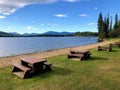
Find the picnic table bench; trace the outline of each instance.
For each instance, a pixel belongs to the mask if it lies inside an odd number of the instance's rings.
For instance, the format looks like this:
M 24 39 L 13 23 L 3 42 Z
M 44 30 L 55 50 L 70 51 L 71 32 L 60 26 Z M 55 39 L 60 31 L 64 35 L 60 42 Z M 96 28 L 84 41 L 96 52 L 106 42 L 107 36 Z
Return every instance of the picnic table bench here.
M 13 64 L 14 67 L 12 72 L 18 76 L 24 78 L 30 77 L 44 72 L 51 70 L 51 65 L 53 64 L 48 63 L 47 60 L 35 58 L 36 57 L 24 57 L 26 58 L 22 58 L 20 59 L 21 63 Z
M 81 60 L 88 59 L 90 57 L 91 53 L 90 52 L 86 50 L 82 51 L 78 50 L 72 50 L 71 50 L 69 55 L 68 53 L 68 58 L 79 58 Z
M 68 58 L 80 58 L 78 59 L 82 60 L 84 59 L 84 55 L 82 54 L 70 54 L 69 53 Z
M 31 70 L 31 68 L 30 68 L 18 63 L 17 63 L 13 65 L 15 66 L 14 67 L 12 72 L 14 72 L 14 74 L 22 78 L 23 78 L 30 77 L 28 76 Z
M 46 62 L 44 62 L 45 67 L 44 71 L 47 71 L 51 70 L 51 65 L 53 64 Z
M 107 47 L 103 46 L 98 46 L 98 51 L 108 51 L 108 52 L 112 50 L 112 47 L 110 46 Z
M 114 42 L 116 43 L 112 43 L 108 44 L 112 47 L 115 46 L 120 47 L 120 42 Z

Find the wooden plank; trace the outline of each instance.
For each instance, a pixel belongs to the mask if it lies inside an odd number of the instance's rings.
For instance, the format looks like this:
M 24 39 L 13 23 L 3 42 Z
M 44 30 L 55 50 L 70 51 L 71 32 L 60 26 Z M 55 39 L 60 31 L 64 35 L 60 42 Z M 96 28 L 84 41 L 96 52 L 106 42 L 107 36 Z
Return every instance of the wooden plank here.
M 18 63 L 14 64 L 14 67 L 16 67 L 21 70 L 26 71 L 31 70 L 31 68 L 24 66 L 21 64 Z
M 20 71 L 22 72 L 14 72 L 12 73 L 19 77 L 24 78 L 24 74 L 25 76 L 24 72 Z
M 47 60 L 37 58 L 35 57 L 23 57 L 25 58 L 21 58 L 21 62 L 22 61 L 32 64 L 41 62 L 45 62 Z
M 68 54 L 71 56 L 84 56 L 84 54 Z

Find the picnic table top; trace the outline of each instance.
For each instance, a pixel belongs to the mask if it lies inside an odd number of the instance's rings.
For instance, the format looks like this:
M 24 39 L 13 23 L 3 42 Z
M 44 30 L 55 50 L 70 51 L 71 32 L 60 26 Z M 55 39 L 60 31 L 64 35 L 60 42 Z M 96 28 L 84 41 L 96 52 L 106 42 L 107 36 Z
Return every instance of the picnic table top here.
M 70 50 L 70 52 L 74 52 L 83 53 L 88 53 L 90 51 L 86 50 Z
M 98 46 L 98 48 L 112 48 L 109 46 Z
M 23 57 L 25 58 L 21 58 L 21 62 L 22 61 L 32 64 L 41 62 L 45 62 L 46 60 L 34 57 Z
M 109 43 L 112 45 L 120 45 L 120 42 L 115 42 L 113 43 Z

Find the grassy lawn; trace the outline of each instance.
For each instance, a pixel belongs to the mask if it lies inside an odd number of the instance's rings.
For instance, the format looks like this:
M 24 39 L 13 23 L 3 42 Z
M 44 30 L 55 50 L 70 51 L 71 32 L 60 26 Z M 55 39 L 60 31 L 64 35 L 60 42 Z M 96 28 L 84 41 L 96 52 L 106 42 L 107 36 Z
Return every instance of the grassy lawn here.
M 99 52 L 95 49 L 90 50 L 92 54 L 92 56 L 90 59 L 82 61 L 77 61 L 69 59 L 67 59 L 67 55 L 62 55 L 49 58 L 47 58 L 48 62 L 52 63 L 52 70 L 53 71 L 49 72 L 35 76 L 31 78 L 26 79 L 22 79 L 16 76 L 11 73 L 13 67 L 11 66 L 0 68 L 0 90 L 99 90 L 120 90 L 120 48 L 113 48 L 113 51 L 111 52 L 107 52 L 103 51 Z

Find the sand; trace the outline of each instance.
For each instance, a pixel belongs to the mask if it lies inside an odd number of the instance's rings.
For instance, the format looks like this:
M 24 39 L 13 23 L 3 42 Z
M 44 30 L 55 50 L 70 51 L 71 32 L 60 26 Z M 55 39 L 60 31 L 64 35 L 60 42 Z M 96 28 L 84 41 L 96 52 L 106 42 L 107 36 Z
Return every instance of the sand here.
M 20 62 L 20 58 L 24 57 L 28 57 L 31 56 L 39 58 L 44 58 L 42 59 L 50 57 L 64 54 L 68 54 L 71 49 L 84 50 L 88 50 L 93 48 L 97 48 L 97 46 L 109 45 L 109 43 L 112 43 L 116 41 L 105 41 L 100 43 L 94 44 L 93 44 L 82 46 L 74 47 L 70 48 L 66 48 L 54 50 L 42 52 L 38 52 L 29 54 L 19 55 L 15 56 L 3 57 L 0 58 L 0 67 L 9 66 L 7 65 L 12 65 L 14 63 Z

